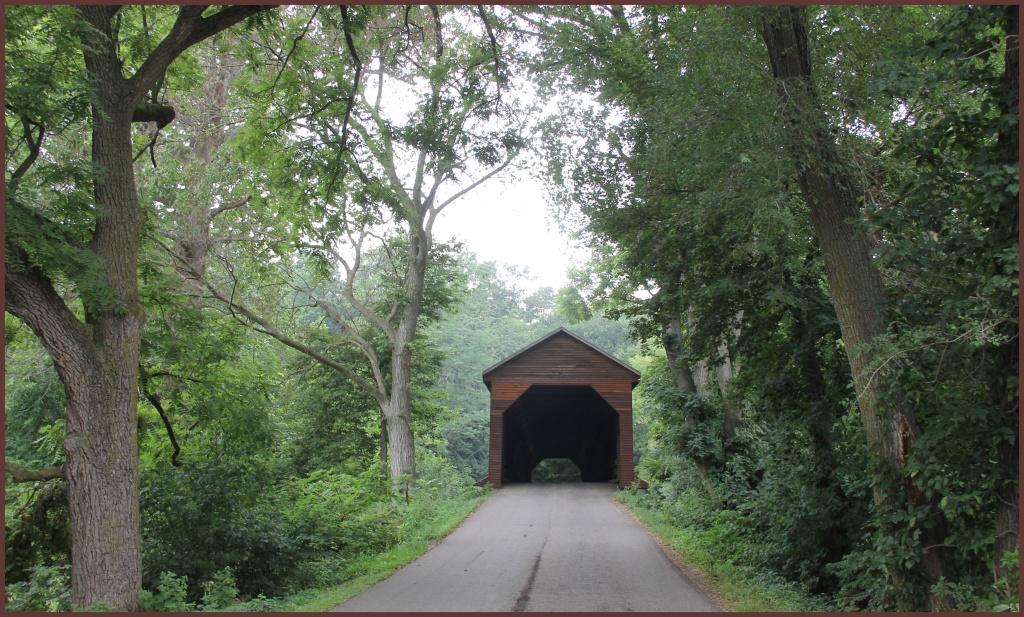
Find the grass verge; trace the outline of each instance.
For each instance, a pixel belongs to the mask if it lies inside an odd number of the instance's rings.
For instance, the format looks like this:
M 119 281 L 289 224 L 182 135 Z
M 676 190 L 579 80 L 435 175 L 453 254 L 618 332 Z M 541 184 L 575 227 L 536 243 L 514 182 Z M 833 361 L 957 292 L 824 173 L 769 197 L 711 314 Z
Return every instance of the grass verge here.
M 617 499 L 628 507 L 638 521 L 646 527 L 666 546 L 677 552 L 685 564 L 696 573 L 711 590 L 709 594 L 727 611 L 744 612 L 817 612 L 830 610 L 825 603 L 802 593 L 791 585 L 767 573 L 763 573 L 722 560 L 718 555 L 727 554 L 728 550 L 716 550 L 714 539 L 709 534 L 693 529 L 678 526 L 663 512 L 646 504 L 644 498 L 637 494 L 622 491 L 617 494 Z
M 320 589 L 307 589 L 282 598 L 268 599 L 261 598 L 224 609 L 233 612 L 324 612 L 361 593 L 419 557 L 440 540 L 450 533 L 493 492 L 488 490 L 467 500 L 446 500 L 440 503 L 434 502 L 428 505 L 431 512 L 409 517 L 415 522 L 408 529 L 408 538 L 386 552 L 363 556 L 348 565 L 343 576 L 344 580 L 337 585 Z

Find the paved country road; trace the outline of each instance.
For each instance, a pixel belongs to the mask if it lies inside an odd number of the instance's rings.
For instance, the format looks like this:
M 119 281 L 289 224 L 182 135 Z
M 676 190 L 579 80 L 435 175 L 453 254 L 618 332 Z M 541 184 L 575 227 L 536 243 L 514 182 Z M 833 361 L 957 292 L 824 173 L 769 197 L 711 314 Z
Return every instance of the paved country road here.
M 518 484 L 499 489 L 448 537 L 413 563 L 363 593 L 336 607 L 335 611 L 714 611 L 721 610 L 666 557 L 655 540 L 614 499 L 614 486 L 603 484 Z

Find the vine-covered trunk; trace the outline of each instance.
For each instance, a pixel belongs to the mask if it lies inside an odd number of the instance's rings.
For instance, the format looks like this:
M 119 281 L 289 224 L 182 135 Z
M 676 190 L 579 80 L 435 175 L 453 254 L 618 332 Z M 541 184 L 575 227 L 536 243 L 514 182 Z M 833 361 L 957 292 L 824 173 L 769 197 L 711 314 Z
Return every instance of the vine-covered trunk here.
M 720 362 L 716 368 L 720 392 L 723 400 L 723 409 L 724 415 L 722 440 L 724 451 L 729 452 L 732 448 L 731 442 L 737 429 L 742 425 L 742 408 L 737 398 L 729 389 L 729 385 L 738 370 L 738 366 L 734 361 L 734 356 L 725 340 L 721 340 L 718 350 Z M 738 340 L 740 335 L 743 313 L 741 309 L 736 316 L 736 324 L 733 328 L 734 339 Z
M 695 381 L 694 375 L 691 371 L 684 355 L 680 353 L 682 349 L 682 339 L 681 320 L 678 316 L 672 318 L 666 328 L 666 334 L 664 338 L 664 347 L 670 371 L 677 389 L 686 394 L 692 396 L 698 395 L 698 388 Z M 705 479 L 710 468 L 706 460 L 697 460 L 695 462 L 700 478 Z M 697 419 L 690 414 L 684 419 L 688 427 L 693 428 L 697 426 Z M 703 378 L 705 384 L 707 379 L 707 367 L 703 366 Z
M 871 451 L 877 461 L 873 498 L 882 516 L 883 530 L 889 535 L 898 531 L 889 516 L 914 506 L 933 505 L 903 472 L 912 447 L 922 432 L 894 377 L 883 368 L 874 367 L 876 358 L 869 346 L 888 331 L 881 312 L 888 300 L 880 274 L 872 261 L 870 241 L 850 222 L 859 216 L 859 198 L 850 173 L 837 150 L 812 82 L 805 8 L 780 6 L 764 9 L 761 32 L 774 75 L 788 135 L 785 147 L 797 167 L 799 188 L 810 212 L 810 219 L 823 254 L 829 287 L 851 368 L 858 403 Z M 945 522 L 940 510 L 932 506 L 931 521 L 922 529 L 923 563 L 932 584 L 941 578 L 956 580 L 943 554 Z M 890 570 L 902 609 L 913 609 L 913 574 L 901 563 L 893 563 Z M 944 600 L 928 591 L 926 604 L 929 609 L 940 610 Z
M 693 368 L 692 374 L 694 385 L 698 394 L 703 395 L 707 394 L 710 384 L 710 372 L 709 368 L 704 360 L 698 360 Z M 696 321 L 691 307 L 687 312 L 688 325 L 692 329 L 696 326 Z

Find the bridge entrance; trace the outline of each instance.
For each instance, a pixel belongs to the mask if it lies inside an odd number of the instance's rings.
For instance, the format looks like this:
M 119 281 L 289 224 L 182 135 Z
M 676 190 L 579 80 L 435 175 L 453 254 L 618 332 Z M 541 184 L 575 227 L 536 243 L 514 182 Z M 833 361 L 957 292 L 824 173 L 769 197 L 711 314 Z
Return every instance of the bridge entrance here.
M 570 459 L 579 470 L 580 482 L 606 482 L 617 479 L 617 459 L 619 424 L 618 414 L 590 386 L 532 386 L 503 415 L 503 482 L 530 482 L 534 468 L 544 459 Z
M 639 372 L 561 327 L 485 371 L 483 377 L 491 393 L 489 469 L 486 481 L 498 487 L 506 483 L 531 482 L 534 468 L 544 459 L 569 459 L 579 470 L 580 480 L 584 482 L 614 482 L 623 488 L 634 481 L 632 431 L 632 390 L 639 381 Z

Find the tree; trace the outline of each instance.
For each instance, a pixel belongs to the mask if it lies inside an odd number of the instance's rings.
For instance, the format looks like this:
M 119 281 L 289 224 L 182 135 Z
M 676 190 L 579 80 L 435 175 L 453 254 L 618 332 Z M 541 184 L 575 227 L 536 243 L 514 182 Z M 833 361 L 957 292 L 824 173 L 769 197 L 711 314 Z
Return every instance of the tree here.
M 145 21 L 140 33 L 133 19 L 147 10 L 108 7 L 9 10 L 7 49 L 35 60 L 31 69 L 44 72 L 42 81 L 31 71 L 10 75 L 6 110 L 8 129 L 21 126 L 17 140 L 9 140 L 6 192 L 5 308 L 31 328 L 49 352 L 66 390 L 67 410 L 64 475 L 67 480 L 72 533 L 73 601 L 78 607 L 102 603 L 118 610 L 137 610 L 141 580 L 136 429 L 140 343 L 145 317 L 138 295 L 138 249 L 143 220 L 134 177 L 132 123 L 154 121 L 163 126 L 173 118 L 173 109 L 146 101 L 147 94 L 157 91 L 172 62 L 192 46 L 260 12 L 268 7 L 224 7 L 208 13 L 206 6 L 181 7 L 151 28 Z M 77 113 L 67 123 L 86 122 L 91 136 L 90 176 L 65 177 L 57 190 L 36 197 L 28 183 L 46 183 L 38 174 L 51 154 L 46 147 L 50 130 L 62 130 L 62 119 L 42 105 L 38 83 L 51 86 L 64 82 L 76 85 Z M 87 217 L 75 216 L 69 228 L 60 217 L 62 187 L 80 194 L 90 186 L 92 198 Z M 83 310 L 79 313 L 59 290 L 66 284 L 76 291 Z M 84 67 L 67 57 L 67 44 L 81 51 Z M 58 59 L 49 75 L 43 69 L 46 58 Z M 26 38 L 41 30 L 48 38 Z
M 970 481 L 972 494 L 994 494 L 994 521 L 976 520 L 972 526 L 991 528 L 994 536 L 992 561 L 997 579 L 1015 579 L 1002 557 L 1016 548 L 1019 492 L 1018 290 L 1019 158 L 1018 7 L 956 7 L 940 24 L 926 44 L 889 59 L 875 85 L 879 93 L 892 97 L 894 140 L 889 153 L 897 170 L 891 173 L 893 200 L 866 208 L 873 235 L 883 238 L 878 255 L 886 273 L 901 293 L 891 312 L 898 326 L 891 345 L 883 346 L 883 353 L 905 367 L 903 377 L 931 414 L 924 418 L 927 455 L 960 461 L 959 468 L 978 465 L 956 457 L 956 446 L 940 437 L 958 424 L 971 424 L 978 437 L 964 451 L 986 452 L 985 460 L 997 462 L 984 472 L 985 482 Z M 967 518 L 969 510 L 946 506 L 956 519 Z M 923 388 L 918 374 L 930 373 L 929 385 Z M 936 361 L 936 349 L 956 362 Z M 957 547 L 961 551 L 976 543 L 965 538 Z M 966 435 L 953 429 L 962 444 Z
M 905 402 L 902 391 L 886 368 L 877 365 L 870 345 L 889 333 L 883 312 L 890 298 L 873 260 L 870 240 L 851 222 L 858 218 L 864 189 L 858 186 L 848 164 L 834 145 L 812 76 L 806 9 L 775 6 L 764 11 L 760 31 L 767 49 L 787 127 L 786 150 L 798 169 L 798 183 L 825 260 L 829 287 L 839 320 L 870 448 L 878 459 L 879 471 L 873 499 L 883 509 L 900 509 L 906 504 L 929 506 L 924 493 L 903 473 L 912 449 L 921 434 L 913 409 Z M 945 525 L 943 514 L 936 508 L 922 538 L 925 548 L 924 564 L 932 581 L 954 578 L 944 555 Z M 929 593 L 928 607 L 938 609 L 943 599 Z
M 274 74 L 255 76 L 248 88 L 258 105 L 242 152 L 263 170 L 253 181 L 253 203 L 248 222 L 263 256 L 288 253 L 264 285 L 283 285 L 288 291 L 279 300 L 304 303 L 333 329 L 328 345 L 341 344 L 356 350 L 365 364 L 361 366 L 331 358 L 322 347 L 266 315 L 246 298 L 246 281 L 229 257 L 221 279 L 192 267 L 192 276 L 243 322 L 312 357 L 354 382 L 379 404 L 392 476 L 414 477 L 415 467 L 411 390 L 413 357 L 419 327 L 455 298 L 456 280 L 443 278 L 447 248 L 434 241 L 434 223 L 441 212 L 471 190 L 508 167 L 524 145 L 506 73 L 485 11 L 476 32 L 456 18 L 461 9 L 432 7 L 401 10 L 339 6 L 312 9 L 292 15 L 293 46 Z M 408 123 L 399 124 L 387 102 L 402 91 L 413 96 Z M 274 200 L 279 207 L 270 225 L 258 207 Z M 311 267 L 303 274 L 295 267 L 294 251 Z M 324 49 L 345 49 L 343 60 Z

